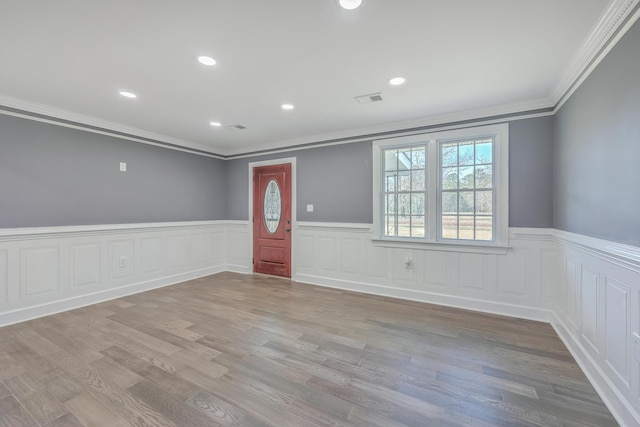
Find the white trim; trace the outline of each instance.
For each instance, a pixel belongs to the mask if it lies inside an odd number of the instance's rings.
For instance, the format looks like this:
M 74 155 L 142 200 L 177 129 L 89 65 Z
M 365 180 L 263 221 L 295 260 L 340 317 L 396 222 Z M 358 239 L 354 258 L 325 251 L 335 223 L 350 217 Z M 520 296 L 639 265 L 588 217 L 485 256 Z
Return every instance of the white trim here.
M 514 238 L 522 240 L 531 240 L 550 241 L 553 237 L 554 229 L 550 228 L 533 228 L 515 227 L 511 227 L 509 231 L 511 238 Z
M 383 135 L 375 136 L 376 133 L 366 133 L 363 131 L 352 137 L 342 137 L 330 138 L 326 135 L 320 135 L 311 142 L 304 145 L 283 146 L 278 148 L 264 148 L 254 147 L 252 151 L 246 150 L 241 154 L 228 154 L 228 160 L 236 159 L 257 157 L 267 155 L 288 153 L 296 151 L 339 145 L 390 138 L 410 136 L 449 130 L 464 129 L 471 127 L 509 123 L 514 121 L 551 116 L 555 113 L 551 111 L 545 112 L 511 116 L 496 119 L 486 115 L 474 118 L 443 122 L 437 122 L 431 125 L 422 126 L 423 127 L 429 126 L 429 129 L 415 129 L 421 126 L 412 126 L 406 125 L 403 129 L 395 130 L 388 129 L 377 133 Z M 553 104 L 549 103 L 545 108 L 552 108 Z M 329 142 L 333 139 L 340 139 L 339 141 Z M 469 123 L 456 123 L 470 121 Z M 515 112 L 512 114 L 519 114 Z
M 23 240 L 29 238 L 58 237 L 76 235 L 90 236 L 91 235 L 120 232 L 126 233 L 150 231 L 154 229 L 159 229 L 185 227 L 207 227 L 207 226 L 228 224 L 228 221 L 220 220 L 213 220 L 211 221 L 166 222 L 156 223 L 105 224 L 95 225 L 69 226 L 39 227 L 23 228 L 0 228 L 0 241 L 14 240 L 18 239 Z
M 574 58 L 564 75 L 558 82 L 551 92 L 550 97 L 555 105 L 554 114 L 557 112 L 602 61 L 640 16 L 640 9 L 622 26 L 627 19 L 640 2 L 640 0 L 611 0 L 610 4 L 593 29 Z
M 231 158 L 253 157 L 259 155 L 288 152 L 295 150 L 313 148 L 319 145 L 324 146 L 341 144 L 381 138 L 370 135 L 387 133 L 399 136 L 416 134 L 488 124 L 503 123 L 509 121 L 552 115 L 552 111 L 544 112 L 534 112 L 538 110 L 551 109 L 555 106 L 552 100 L 546 98 L 538 100 L 452 112 L 430 116 L 418 119 L 405 120 L 331 133 L 327 133 L 306 137 L 276 142 L 269 144 L 219 152 Z M 346 140 L 333 143 L 322 143 L 322 141 L 331 141 L 340 139 Z M 494 118 L 498 116 L 509 116 L 513 115 L 516 117 L 506 117 Z M 415 128 L 434 127 L 431 129 L 417 129 Z M 474 122 L 463 124 L 470 121 Z
M 206 268 L 189 272 L 136 283 L 122 287 L 98 291 L 92 293 L 75 296 L 52 302 L 13 310 L 4 312 L 0 310 L 0 327 L 9 325 L 82 307 L 151 290 L 181 283 L 190 280 L 226 271 L 230 271 L 227 266 L 221 265 L 219 266 Z
M 310 275 L 300 274 L 295 276 L 293 281 L 326 287 L 400 299 L 421 302 L 493 314 L 538 321 L 549 322 L 551 318 L 550 310 L 505 303 L 436 293 L 409 289 L 402 289 L 368 283 L 328 278 Z
M 555 240 L 571 247 L 576 247 L 600 259 L 640 272 L 640 247 L 631 246 L 619 243 L 556 229 L 554 229 L 553 236 Z
M 141 143 L 213 158 L 224 159 L 214 151 L 214 147 L 207 146 L 180 139 L 175 138 L 125 126 L 117 123 L 100 120 L 96 118 L 40 104 L 25 101 L 0 95 L 0 107 L 6 107 L 24 111 L 25 113 L 3 110 L 0 108 L 0 114 L 17 117 L 58 126 L 109 136 Z M 40 117 L 24 113 L 42 115 L 47 117 Z M 91 126 L 101 128 L 94 130 Z M 74 123 L 66 123 L 65 119 Z M 195 153 L 192 149 L 200 151 Z M 140 138 L 148 138 L 150 141 Z
M 26 113 L 0 110 L 2 114 L 113 137 L 222 160 L 252 157 L 262 155 L 287 153 L 292 151 L 371 140 L 371 136 L 361 136 L 379 133 L 414 134 L 425 130 L 414 131 L 406 129 L 435 126 L 430 131 L 459 128 L 469 126 L 464 124 L 446 125 L 450 123 L 476 121 L 475 124 L 490 124 L 552 115 L 554 112 L 526 113 L 532 111 L 552 108 L 554 104 L 551 99 L 542 99 L 440 114 L 419 119 L 405 120 L 379 125 L 276 142 L 270 144 L 234 149 L 227 149 L 205 145 L 157 134 L 111 122 L 48 106 L 0 95 L 0 106 L 18 109 Z M 515 116 L 495 119 L 490 117 L 514 115 Z M 32 116 L 28 113 L 44 115 L 45 117 Z M 331 143 L 325 142 L 338 139 L 343 140 Z M 75 123 L 64 123 L 64 119 Z M 91 125 L 102 129 L 91 129 Z M 158 142 L 149 141 L 141 138 L 147 138 Z M 190 151 L 197 150 L 202 152 Z
M 571 333 L 571 328 L 562 321 L 554 310 L 552 314 L 551 325 L 576 361 L 587 378 L 616 420 L 622 426 L 634 426 L 638 425 L 638 421 L 634 417 L 636 410 L 630 406 L 628 401 L 611 382 L 608 377 L 602 370 L 597 363 L 590 355 L 589 351 L 582 345 L 580 340 Z
M 323 222 L 303 222 L 301 221 L 297 223 L 299 229 L 310 229 L 317 228 L 333 230 L 342 230 L 346 229 L 348 230 L 357 232 L 362 231 L 369 231 L 373 228 L 373 224 L 358 223 L 345 223 Z
M 463 243 L 443 241 L 426 241 L 397 238 L 383 238 L 385 239 L 373 238 L 372 241 L 375 246 L 391 248 L 425 250 L 434 250 L 446 252 L 471 253 L 505 255 L 511 247 L 507 245 L 486 245 L 479 242 L 471 241 L 467 243 Z
M 233 226 L 244 226 L 249 225 L 249 221 L 247 220 L 226 220 L 228 221 L 224 221 L 222 222 L 226 225 Z
M 253 228 L 251 219 L 253 216 L 253 169 L 257 167 L 285 164 L 291 164 L 291 245 L 291 277 L 294 276 L 297 258 L 297 245 L 295 237 L 293 234 L 297 226 L 297 172 L 296 167 L 297 157 L 284 158 L 261 161 L 251 162 L 248 165 L 249 198 L 248 203 L 249 209 L 248 214 L 249 222 L 248 232 L 249 238 L 249 260 L 253 260 Z M 250 271 L 253 272 L 253 266 L 250 261 Z

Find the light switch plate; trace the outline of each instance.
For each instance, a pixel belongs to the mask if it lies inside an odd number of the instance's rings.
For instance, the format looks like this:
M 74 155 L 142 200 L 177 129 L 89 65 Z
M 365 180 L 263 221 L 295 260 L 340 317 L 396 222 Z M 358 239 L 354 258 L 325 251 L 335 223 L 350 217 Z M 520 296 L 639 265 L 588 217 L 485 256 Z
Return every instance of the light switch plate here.
M 307 212 L 313 212 L 314 210 L 314 205 L 312 204 L 307 204 Z
M 122 172 L 126 172 L 127 170 L 127 164 L 123 162 L 120 162 L 120 171 Z

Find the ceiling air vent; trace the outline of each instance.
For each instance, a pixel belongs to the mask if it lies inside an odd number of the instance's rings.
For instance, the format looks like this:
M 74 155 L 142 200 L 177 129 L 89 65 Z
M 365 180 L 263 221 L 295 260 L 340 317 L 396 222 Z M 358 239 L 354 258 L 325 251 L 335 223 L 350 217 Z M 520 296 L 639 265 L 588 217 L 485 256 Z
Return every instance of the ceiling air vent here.
M 383 100 L 382 96 L 381 95 L 381 91 L 377 93 L 363 95 L 355 97 L 354 98 L 358 103 L 363 104 L 375 102 L 379 102 Z
M 236 131 L 245 130 L 246 128 L 246 127 L 240 124 L 236 124 L 234 125 L 230 125 L 225 127 L 225 129 L 232 131 Z

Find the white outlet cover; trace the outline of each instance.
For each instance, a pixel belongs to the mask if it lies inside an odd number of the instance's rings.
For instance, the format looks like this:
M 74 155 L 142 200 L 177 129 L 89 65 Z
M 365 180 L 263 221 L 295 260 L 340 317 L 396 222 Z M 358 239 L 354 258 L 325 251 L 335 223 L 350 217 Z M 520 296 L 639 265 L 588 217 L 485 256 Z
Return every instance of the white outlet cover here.
M 638 362 L 640 362 L 640 336 L 639 334 L 634 332 L 633 334 L 632 332 L 632 348 L 633 348 L 632 352 L 634 359 Z
M 314 210 L 314 205 L 312 204 L 307 204 L 307 212 L 313 212 Z
M 126 172 L 127 168 L 127 164 L 123 162 L 120 162 L 120 171 L 122 172 Z

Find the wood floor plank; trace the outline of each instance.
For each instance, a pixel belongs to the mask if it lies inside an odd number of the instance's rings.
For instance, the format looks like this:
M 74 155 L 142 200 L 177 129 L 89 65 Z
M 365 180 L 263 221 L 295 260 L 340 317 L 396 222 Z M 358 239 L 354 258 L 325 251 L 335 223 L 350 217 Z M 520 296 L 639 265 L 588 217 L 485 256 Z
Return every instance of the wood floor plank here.
M 152 365 L 138 372 L 140 376 L 154 383 L 169 393 L 181 400 L 187 400 L 202 390 L 200 387 L 174 374 L 170 374 L 163 370 Z
M 0 351 L 0 381 L 2 381 L 17 375 L 24 373 L 26 370 L 24 366 L 19 363 L 6 353 Z
M 38 423 L 45 424 L 59 417 L 67 412 L 67 410 L 60 401 L 53 396 L 46 390 L 44 385 L 27 373 L 24 373 L 13 377 L 4 381 L 5 386 L 10 390 L 12 394 Z
M 79 382 L 61 371 L 43 381 L 44 389 L 58 400 L 63 403 L 83 393 L 85 390 Z
M 84 427 L 84 424 L 74 415 L 70 411 L 62 416 L 53 420 L 45 425 L 44 427 Z
M 89 394 L 82 394 L 66 402 L 65 405 L 77 420 L 78 420 L 85 426 L 108 426 L 120 427 L 131 426 L 130 422 L 120 416 L 115 412 L 108 409 L 103 402 Z
M 36 427 L 40 425 L 36 421 L 22 405 L 18 402 L 14 396 L 10 395 L 0 399 L 0 426 L 7 427 L 28 427 L 32 426 Z
M 118 415 L 122 420 L 135 419 L 147 424 L 161 426 L 173 426 L 174 424 L 161 414 L 156 412 L 143 401 L 136 398 L 118 386 L 107 377 L 103 377 L 100 373 L 85 362 L 66 352 L 56 353 L 56 362 L 62 371 L 78 380 L 87 391 L 64 404 L 69 408 L 68 402 L 75 402 L 84 396 L 92 400 L 97 400 L 108 411 Z M 77 417 L 82 419 L 83 415 L 72 411 Z
M 108 378 L 113 383 L 119 387 L 125 389 L 135 384 L 143 379 L 139 374 L 125 368 L 121 365 L 107 357 L 102 357 L 101 359 L 90 362 L 88 365 L 104 378 Z
M 618 424 L 549 324 L 296 283 L 285 279 L 226 272 L 26 322 L 0 328 L 0 426 L 99 427 L 134 425 L 194 427 L 216 425 L 228 427 L 406 426 L 469 427 L 523 426 L 552 427 L 610 427 Z
M 173 396 L 158 386 L 147 380 L 143 380 L 130 388 L 129 392 L 135 397 L 153 408 L 159 413 L 171 420 L 178 426 L 205 426 L 209 425 L 220 426 L 221 424 L 214 421 L 201 411 L 186 404 L 181 400 Z
M 230 427 L 238 425 L 247 414 L 242 410 L 235 406 L 230 404 L 214 395 L 204 391 L 202 391 L 186 400 L 186 403 L 204 413 L 216 423 L 225 426 Z
M 11 395 L 11 394 L 10 390 L 6 387 L 2 381 L 0 381 L 0 399 Z

